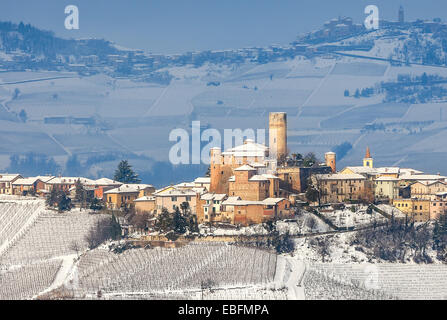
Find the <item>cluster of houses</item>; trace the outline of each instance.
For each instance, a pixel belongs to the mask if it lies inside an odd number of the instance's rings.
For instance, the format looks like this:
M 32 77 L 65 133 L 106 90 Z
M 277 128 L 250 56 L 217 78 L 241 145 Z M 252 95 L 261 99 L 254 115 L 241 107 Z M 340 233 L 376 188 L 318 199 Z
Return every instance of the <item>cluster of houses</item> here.
M 407 215 L 416 222 L 423 222 L 438 219 L 441 214 L 447 213 L 447 177 L 439 174 L 427 174 L 414 169 L 394 167 L 373 167 L 373 161 L 368 147 L 363 162 L 363 166 L 349 166 L 337 173 L 327 174 L 318 174 L 311 177 L 320 192 L 320 203 L 331 203 L 344 202 L 348 200 L 362 200 L 366 202 L 387 202 Z
M 329 204 L 347 202 L 388 202 L 417 222 L 422 222 L 438 218 L 447 212 L 447 176 L 428 174 L 413 169 L 394 167 L 374 167 L 372 157 L 368 147 L 361 166 L 349 166 L 340 171 L 336 170 L 336 154 L 332 152 L 325 153 L 325 162 L 304 165 L 301 161 L 289 161 L 287 145 L 287 117 L 285 113 L 276 112 L 269 115 L 269 147 L 257 143 L 251 139 L 246 139 L 243 144 L 222 152 L 220 148 L 212 148 L 210 152 L 210 164 L 209 177 L 200 177 L 191 182 L 185 182 L 157 189 L 147 184 L 127 184 L 105 178 L 95 180 L 79 177 L 66 177 L 42 176 L 25 178 L 18 174 L 0 174 L 0 194 L 24 195 L 29 194 L 44 195 L 55 189 L 74 195 L 78 179 L 87 191 L 91 192 L 94 197 L 102 199 L 108 208 L 114 210 L 132 206 L 138 212 L 145 212 L 157 215 L 165 209 L 172 212 L 177 209 L 186 210 L 196 215 L 199 223 L 210 223 L 221 222 L 245 225 L 260 223 L 272 219 L 293 217 L 295 205 L 308 201 L 312 204 Z M 308 199 L 306 191 L 313 188 L 317 191 L 318 199 Z

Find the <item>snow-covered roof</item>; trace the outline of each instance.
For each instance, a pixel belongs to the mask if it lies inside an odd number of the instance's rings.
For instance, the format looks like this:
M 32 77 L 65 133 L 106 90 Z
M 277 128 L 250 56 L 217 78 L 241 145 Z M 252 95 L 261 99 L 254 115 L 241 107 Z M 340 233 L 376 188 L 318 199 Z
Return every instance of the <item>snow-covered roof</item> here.
M 129 193 L 138 192 L 141 190 L 143 190 L 149 188 L 153 188 L 153 186 L 152 185 L 144 184 L 124 184 L 120 186 L 120 187 L 109 190 L 104 193 L 107 194 L 112 194 Z
M 195 183 L 200 183 L 209 184 L 211 182 L 211 178 L 209 177 L 199 177 L 195 179 L 194 182 Z
M 263 203 L 267 205 L 275 205 L 280 202 L 287 199 L 283 198 L 268 198 L 263 200 Z
M 55 177 L 50 180 L 47 181 L 48 184 L 73 184 L 77 182 L 75 181 L 81 180 L 79 181 L 83 184 L 91 185 L 94 184 L 94 180 L 88 179 L 89 178 L 77 177 Z
M 236 197 L 231 197 L 229 198 L 223 202 L 223 205 L 230 205 L 234 206 L 239 205 L 237 206 L 257 205 L 275 205 L 279 202 L 285 200 L 284 198 L 268 198 L 261 201 L 245 200 L 241 200 L 238 196 L 235 200 L 234 198 Z
M 375 175 L 378 173 L 376 169 L 374 168 L 367 167 L 361 166 L 349 166 L 344 169 L 348 169 L 356 174 L 364 174 Z
M 256 175 L 252 176 L 249 180 L 250 181 L 268 181 L 268 179 L 262 175 Z
M 32 185 L 37 182 L 35 181 L 41 180 L 37 177 L 31 177 L 27 178 L 20 178 L 13 182 L 13 185 L 21 185 L 28 186 Z
M 381 174 L 399 174 L 400 170 L 400 168 L 398 167 L 381 167 L 376 169 Z
M 191 188 L 195 187 L 195 184 L 192 182 L 184 182 L 180 183 L 176 185 L 175 186 L 175 187 L 180 188 L 180 187 L 183 188 Z
M 207 194 L 203 194 L 201 197 L 202 200 L 215 200 L 220 201 L 224 199 L 224 198 L 228 196 L 225 194 L 205 193 Z
M 413 175 L 402 175 L 401 174 L 400 179 L 405 180 L 412 180 L 416 181 L 429 180 L 443 180 L 447 179 L 447 177 L 439 175 L 421 174 L 415 174 Z
M 262 174 L 262 176 L 268 179 L 278 179 L 280 178 L 276 176 L 271 174 Z
M 155 197 L 151 196 L 144 196 L 142 197 L 141 197 L 137 199 L 134 200 L 134 202 L 142 202 L 155 201 Z
M 0 174 L 0 182 L 10 182 L 15 180 L 22 177 L 18 174 Z
M 447 183 L 443 182 L 444 181 L 434 180 L 424 180 L 420 181 L 416 181 L 413 185 L 417 183 L 424 184 L 422 185 L 429 186 L 433 184 L 440 183 L 446 185 L 447 185 Z
M 246 164 L 247 165 L 244 165 L 235 169 L 234 171 L 256 171 L 256 169 L 252 167 L 251 166 Z
M 250 163 L 250 167 L 251 166 L 254 168 L 265 168 L 266 166 L 265 164 L 257 162 L 252 162 L 254 163 Z
M 410 168 L 401 168 L 400 170 L 400 174 L 409 175 L 419 174 L 423 174 L 424 172 L 414 169 Z
M 53 179 L 54 178 L 56 177 L 54 176 L 39 176 L 35 177 L 37 178 L 43 182 L 45 183 Z
M 394 177 L 385 176 L 381 176 L 377 178 L 376 177 L 375 181 L 399 181 L 399 179 Z
M 223 205 L 235 205 L 233 204 L 242 199 L 238 196 L 232 196 L 228 197 L 224 202 L 223 200 Z
M 207 189 L 204 187 L 194 187 L 190 189 L 196 193 L 201 194 L 203 194 L 207 192 Z
M 155 194 L 153 194 L 157 197 L 162 197 L 181 196 L 196 196 L 197 193 L 200 193 L 201 190 L 185 189 L 181 189 L 173 188 L 175 189 L 166 190 L 166 191 Z
M 108 186 L 119 185 L 117 186 L 124 184 L 121 182 L 117 181 L 107 178 L 101 178 L 99 179 L 93 181 L 93 182 L 95 185 Z
M 241 145 L 233 148 L 228 149 L 224 152 L 222 152 L 222 155 L 232 155 L 236 157 L 261 157 L 265 156 L 268 149 L 265 145 L 259 144 L 250 139 L 246 139 L 244 144 Z
M 362 175 L 358 174 L 343 174 L 337 173 L 335 174 L 319 174 L 315 176 L 321 180 L 363 180 L 367 179 Z

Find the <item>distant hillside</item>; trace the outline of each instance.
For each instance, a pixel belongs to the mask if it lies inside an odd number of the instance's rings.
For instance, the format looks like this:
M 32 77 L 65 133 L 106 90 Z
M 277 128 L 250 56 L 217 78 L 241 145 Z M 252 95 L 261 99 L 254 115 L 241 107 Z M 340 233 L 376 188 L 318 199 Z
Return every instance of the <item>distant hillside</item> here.
M 116 77 L 129 77 L 148 82 L 170 83 L 171 77 L 159 69 L 189 65 L 200 67 L 207 63 L 229 65 L 249 63 L 263 64 L 303 56 L 310 58 L 326 54 L 360 54 L 368 58 L 383 59 L 405 64 L 418 64 L 447 66 L 447 25 L 440 22 L 418 20 L 414 22 L 401 24 L 392 22 L 382 21 L 380 30 L 368 31 L 360 24 L 354 24 L 351 18 L 330 19 L 322 28 L 298 37 L 297 40 L 286 46 L 271 46 L 263 48 L 249 48 L 214 51 L 188 52 L 175 55 L 155 55 L 139 50 L 124 49 L 109 41 L 96 39 L 79 40 L 58 38 L 50 31 L 44 31 L 27 24 L 16 24 L 9 22 L 0 22 L 0 69 L 12 71 L 33 70 L 48 70 L 73 71 L 87 75 L 103 73 Z

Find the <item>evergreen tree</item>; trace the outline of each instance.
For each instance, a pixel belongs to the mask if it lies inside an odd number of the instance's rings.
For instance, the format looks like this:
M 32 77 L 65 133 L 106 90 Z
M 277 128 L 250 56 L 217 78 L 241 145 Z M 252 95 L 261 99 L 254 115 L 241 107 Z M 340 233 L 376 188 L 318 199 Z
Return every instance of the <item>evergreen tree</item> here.
M 172 214 L 168 212 L 167 208 L 163 208 L 161 213 L 159 214 L 155 223 L 155 229 L 160 232 L 167 232 L 171 230 L 171 227 L 173 223 L 173 218 Z
M 81 204 L 82 204 L 85 202 L 86 196 L 85 194 L 86 192 L 79 178 L 75 183 L 75 201 L 76 201 Z
M 90 209 L 94 211 L 98 211 L 103 209 L 103 204 L 99 198 L 94 197 L 90 203 Z
M 184 234 L 187 230 L 188 223 L 184 216 L 182 215 L 178 207 L 177 206 L 173 216 L 173 231 L 177 233 L 178 234 Z
M 52 207 L 57 203 L 58 199 L 58 195 L 57 190 L 53 187 L 50 192 L 47 196 L 46 201 L 46 205 Z
M 112 240 L 117 240 L 121 238 L 122 232 L 120 224 L 118 220 L 115 216 L 116 215 L 112 214 L 111 223 L 111 236 Z
M 58 211 L 60 212 L 67 211 L 71 210 L 71 199 L 62 191 L 61 190 L 58 194 L 57 199 Z
M 119 164 L 117 170 L 115 171 L 114 180 L 124 183 L 138 183 L 142 181 L 138 178 L 138 174 L 136 174 L 133 170 L 131 164 L 130 166 L 127 160 L 122 160 Z

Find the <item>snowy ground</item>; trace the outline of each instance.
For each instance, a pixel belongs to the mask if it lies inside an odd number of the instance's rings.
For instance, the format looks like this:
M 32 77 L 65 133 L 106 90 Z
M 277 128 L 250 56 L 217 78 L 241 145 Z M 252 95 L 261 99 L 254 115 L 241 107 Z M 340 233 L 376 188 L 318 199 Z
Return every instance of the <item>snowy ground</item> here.
M 321 214 L 332 222 L 336 227 L 341 228 L 355 228 L 367 226 L 372 225 L 375 223 L 380 224 L 385 222 L 389 220 L 382 215 L 374 211 L 370 214 L 367 213 L 367 206 L 361 205 L 347 205 L 345 209 L 341 210 L 325 211 L 320 211 Z
M 45 80 L 58 74 L 53 72 L 6 72 L 1 74 L 0 107 L 0 132 L 4 138 L 0 142 L 0 169 L 8 167 L 8 156 L 13 153 L 37 152 L 61 158 L 61 164 L 71 154 L 90 155 L 100 153 L 110 153 L 122 149 L 132 154 L 143 154 L 156 160 L 166 161 L 173 143 L 169 141 L 169 132 L 175 128 L 183 128 L 188 131 L 191 120 L 199 120 L 219 130 L 241 128 L 266 129 L 268 111 L 285 111 L 289 115 L 290 151 L 304 153 L 312 151 L 321 157 L 340 143 L 349 142 L 354 148 L 338 162 L 339 167 L 361 163 L 366 146 L 370 146 L 377 164 L 390 166 L 399 161 L 401 166 L 409 167 L 419 163 L 419 170 L 445 173 L 442 164 L 446 151 L 439 142 L 445 140 L 447 133 L 446 110 L 442 103 L 432 103 L 412 105 L 382 104 L 382 95 L 370 98 L 353 98 L 355 90 L 373 86 L 382 81 L 395 80 L 399 74 L 434 74 L 445 75 L 446 69 L 427 66 L 396 67 L 383 62 L 351 57 L 325 56 L 310 60 L 302 57 L 259 65 L 252 63 L 231 66 L 207 64 L 198 68 L 191 66 L 175 67 L 167 69 L 174 77 L 170 85 L 159 85 L 112 78 L 102 75 L 81 78 L 74 74 L 61 73 L 59 79 Z M 92 117 L 98 122 L 95 126 L 45 124 L 43 118 L 55 116 Z M 396 123 L 388 132 L 362 132 L 364 125 L 374 123 Z M 387 53 L 391 44 L 385 40 L 377 44 L 370 55 L 379 55 Z M 17 115 L 23 108 L 29 117 L 26 123 L 21 122 Z M 135 169 L 148 170 L 147 165 L 136 163 Z M 421 127 L 420 120 L 434 122 L 429 126 Z M 108 163 L 99 163 L 109 173 Z M 12 100 L 16 87 L 21 93 Z M 20 83 L 30 79 L 42 79 L 35 82 Z M 343 96 L 345 89 L 350 91 L 350 97 Z M 218 86 L 208 85 L 210 81 L 219 82 Z M 432 156 L 420 162 L 428 152 Z
M 319 233 L 331 231 L 331 228 L 322 220 L 313 214 L 303 210 L 292 219 L 281 220 L 277 221 L 277 230 L 282 234 L 288 233 L 291 235 L 300 235 L 314 233 Z M 230 236 L 243 235 L 264 235 L 268 234 L 267 229 L 261 224 L 237 228 L 232 227 L 230 228 L 225 228 L 213 226 L 209 226 L 203 224 L 199 226 L 201 235 L 216 235 L 222 236 L 226 235 Z

